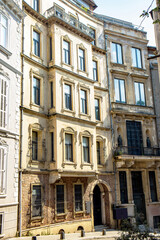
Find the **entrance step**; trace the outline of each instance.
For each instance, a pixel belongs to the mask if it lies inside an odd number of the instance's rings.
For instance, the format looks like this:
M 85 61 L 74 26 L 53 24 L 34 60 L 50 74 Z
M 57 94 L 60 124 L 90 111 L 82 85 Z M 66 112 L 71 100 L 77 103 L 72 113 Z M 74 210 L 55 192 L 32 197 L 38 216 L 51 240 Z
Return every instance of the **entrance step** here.
M 98 225 L 94 227 L 95 231 L 95 232 L 99 232 L 100 230 L 100 233 L 103 229 L 108 230 L 110 228 L 108 226 L 104 225 Z

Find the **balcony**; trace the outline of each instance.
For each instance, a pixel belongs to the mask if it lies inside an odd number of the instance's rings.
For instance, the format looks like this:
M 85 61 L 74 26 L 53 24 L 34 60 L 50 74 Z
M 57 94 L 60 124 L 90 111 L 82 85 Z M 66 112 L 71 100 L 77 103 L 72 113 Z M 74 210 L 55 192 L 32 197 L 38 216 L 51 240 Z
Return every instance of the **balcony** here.
M 47 11 L 45 15 L 48 20 L 52 20 L 53 18 L 58 22 L 67 28 L 71 28 L 71 30 L 78 33 L 78 35 L 79 35 L 86 38 L 91 42 L 94 40 L 94 31 L 90 28 L 81 22 L 77 20 L 77 19 L 66 13 L 58 7 L 56 6 L 54 6 L 47 10 Z
M 120 147 L 117 147 L 114 155 L 117 156 L 126 155 L 130 155 L 145 156 L 160 156 L 160 148 L 156 148 L 152 147 L 151 148 L 143 147 L 131 147 L 124 146 Z

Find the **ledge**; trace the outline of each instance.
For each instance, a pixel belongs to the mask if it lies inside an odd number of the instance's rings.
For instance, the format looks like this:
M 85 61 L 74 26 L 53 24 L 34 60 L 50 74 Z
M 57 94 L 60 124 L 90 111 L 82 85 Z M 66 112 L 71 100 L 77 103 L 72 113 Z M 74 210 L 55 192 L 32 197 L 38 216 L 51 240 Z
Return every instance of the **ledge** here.
M 12 53 L 4 47 L 1 45 L 0 46 L 0 51 L 2 51 L 6 56 L 7 54 L 8 59 L 12 54 Z

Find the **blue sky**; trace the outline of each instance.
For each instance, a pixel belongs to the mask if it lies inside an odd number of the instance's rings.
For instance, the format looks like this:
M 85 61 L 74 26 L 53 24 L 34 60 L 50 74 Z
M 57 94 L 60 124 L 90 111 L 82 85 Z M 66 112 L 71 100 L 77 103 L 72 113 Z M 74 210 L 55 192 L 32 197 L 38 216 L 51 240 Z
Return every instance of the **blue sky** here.
M 98 6 L 98 7 L 95 11 L 95 12 L 106 15 L 112 17 L 131 22 L 134 24 L 139 26 L 142 20 L 143 19 L 139 17 L 143 11 L 143 10 L 147 10 L 148 8 L 151 4 L 152 0 L 133 0 L 135 1 L 129 0 L 95 0 L 95 2 Z M 154 31 L 154 26 L 153 26 L 151 17 L 145 19 L 142 25 L 147 33 L 147 37 L 149 41 L 148 45 L 153 46 L 155 46 Z M 154 1 L 152 7 L 155 7 L 155 0 Z

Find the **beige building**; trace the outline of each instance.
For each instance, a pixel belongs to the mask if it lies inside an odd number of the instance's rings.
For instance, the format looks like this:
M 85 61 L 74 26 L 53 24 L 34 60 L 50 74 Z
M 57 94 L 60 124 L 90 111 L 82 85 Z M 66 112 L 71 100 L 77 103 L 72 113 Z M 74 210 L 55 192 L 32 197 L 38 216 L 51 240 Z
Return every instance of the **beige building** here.
M 22 197 L 22 217 L 22 234 L 49 232 L 57 233 L 62 229 L 66 232 L 74 232 L 82 228 L 86 231 L 94 230 L 95 225 L 103 224 L 109 227 L 114 227 L 112 208 L 115 196 L 115 179 L 113 171 L 112 154 L 111 128 L 109 108 L 109 97 L 107 77 L 106 58 L 103 22 L 94 17 L 92 12 L 96 7 L 95 2 L 86 0 L 82 1 L 59 0 L 54 1 L 23 1 L 26 16 L 24 23 L 24 27 L 22 60 L 24 64 L 23 79 L 23 102 L 22 109 L 23 113 L 22 132 Z
M 116 205 L 120 207 L 128 209 L 128 216 L 132 219 L 136 218 L 138 224 L 142 224 L 145 218 L 151 228 L 158 228 L 158 224 L 160 219 L 160 193 L 159 182 L 160 152 L 158 146 L 156 130 L 156 123 L 152 92 L 152 85 L 151 81 L 149 61 L 147 60 L 148 54 L 146 34 L 143 30 L 138 30 L 131 23 L 99 15 L 99 18 L 104 20 L 105 35 L 107 48 L 108 62 L 108 80 L 110 87 L 112 121 L 114 132 L 113 136 L 114 156 L 114 161 L 116 169 Z M 140 213 L 143 213 L 143 219 L 140 219 Z
M 0 3 L 0 238 L 7 237 L 15 236 L 17 231 L 17 226 L 18 196 L 18 172 L 19 150 L 19 134 L 20 120 L 19 122 L 20 113 L 19 109 L 20 103 L 20 90 L 21 68 L 21 20 L 23 16 L 22 8 L 22 4 L 20 0 L 16 1 L 11 0 L 5 1 L 1 0 Z

